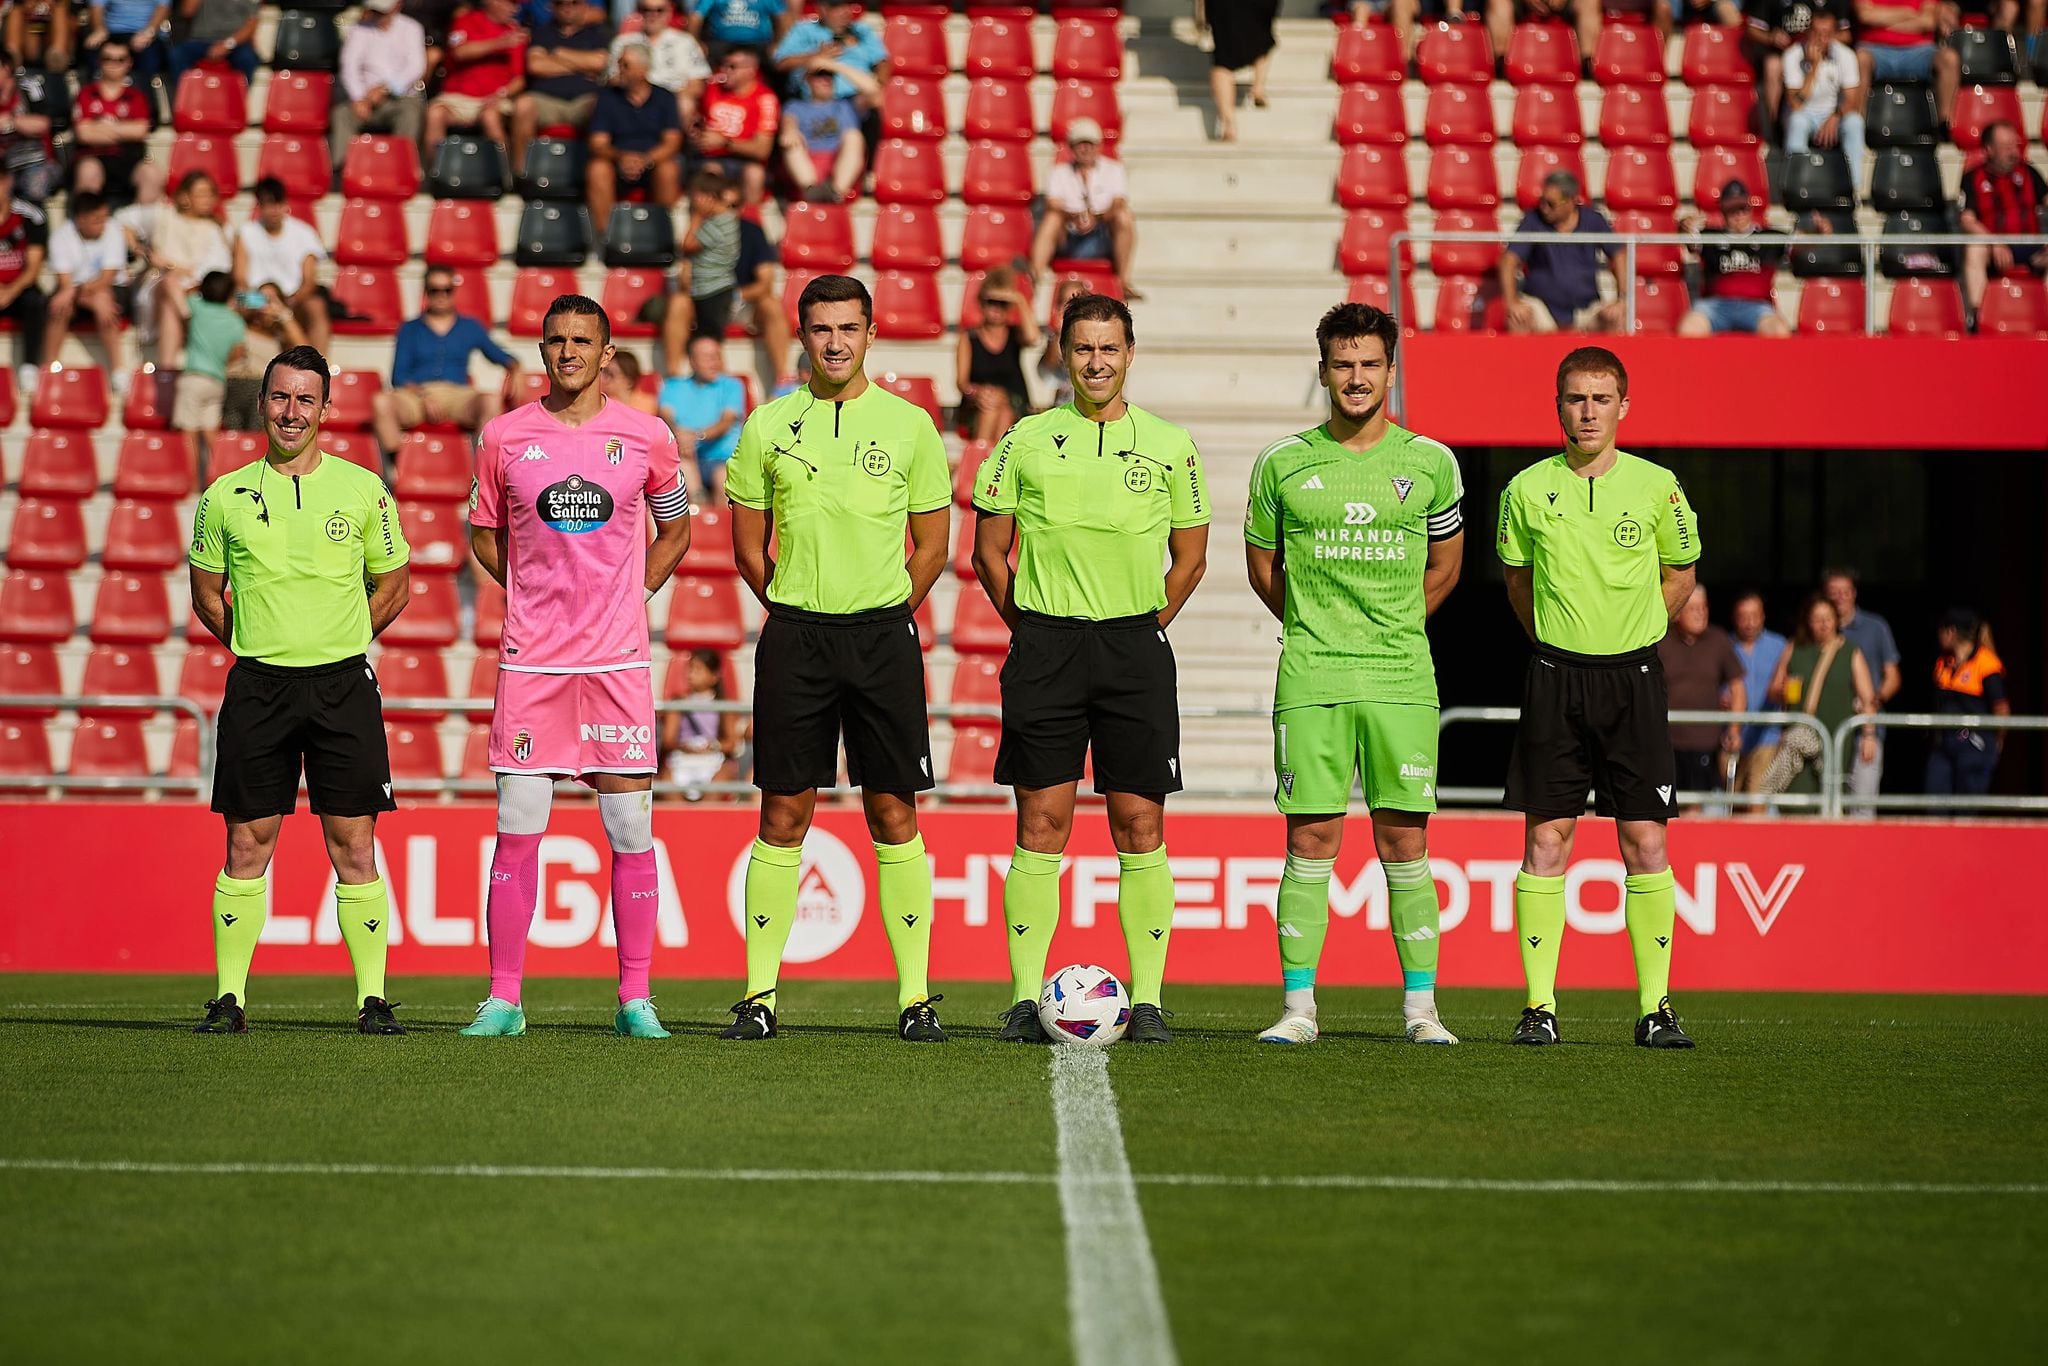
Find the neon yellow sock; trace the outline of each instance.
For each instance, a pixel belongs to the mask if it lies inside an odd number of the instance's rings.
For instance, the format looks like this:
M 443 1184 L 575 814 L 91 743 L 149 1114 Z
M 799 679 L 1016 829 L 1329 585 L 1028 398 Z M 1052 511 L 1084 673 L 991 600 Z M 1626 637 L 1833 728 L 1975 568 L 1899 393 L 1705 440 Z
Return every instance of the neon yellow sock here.
M 1631 875 L 1625 878 L 1624 915 L 1635 963 L 1639 989 L 1639 1014 L 1647 1015 L 1660 1009 L 1668 997 L 1671 951 L 1676 919 L 1676 890 L 1674 874 L 1668 868 L 1655 874 Z
M 1050 945 L 1060 918 L 1059 884 L 1061 856 L 1027 850 L 1019 846 L 1014 849 L 1004 889 L 1004 915 L 1012 984 L 1012 1001 L 1037 1001 L 1043 988 Z
M 899 845 L 875 844 L 878 867 L 878 902 L 897 971 L 899 983 L 898 1008 L 902 1010 L 929 995 L 928 977 L 932 908 L 930 867 L 921 835 L 914 835 L 911 841 Z
M 749 997 L 776 990 L 782 957 L 793 924 L 798 896 L 802 848 L 773 846 L 757 839 L 752 847 L 745 880 L 747 986 L 744 994 Z M 767 1004 L 774 1010 L 778 1002 L 772 994 Z
M 247 980 L 258 940 L 267 916 L 266 878 L 235 879 L 223 871 L 217 877 L 212 906 L 212 919 L 216 948 L 217 976 L 217 996 L 233 995 L 246 1007 Z
M 381 878 L 365 884 L 337 884 L 335 891 L 341 932 L 354 968 L 359 1008 L 369 996 L 384 998 L 389 932 L 390 906 L 386 885 Z
M 1143 854 L 1118 854 L 1120 869 L 1118 909 L 1130 960 L 1130 998 L 1133 1003 L 1160 1004 L 1173 914 L 1173 886 L 1165 846 Z
M 1541 877 L 1523 870 L 1516 875 L 1514 896 L 1517 928 L 1528 993 L 1527 1005 L 1556 1012 L 1556 977 L 1565 922 L 1564 877 Z

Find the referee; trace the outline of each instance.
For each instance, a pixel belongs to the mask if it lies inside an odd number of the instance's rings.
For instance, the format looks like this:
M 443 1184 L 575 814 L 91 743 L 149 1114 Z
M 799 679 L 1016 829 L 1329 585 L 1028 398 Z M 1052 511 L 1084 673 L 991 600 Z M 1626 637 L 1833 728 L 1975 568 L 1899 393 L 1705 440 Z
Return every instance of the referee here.
M 1621 361 L 1609 350 L 1591 346 L 1568 353 L 1556 373 L 1556 404 L 1566 449 L 1515 476 L 1502 495 L 1497 548 L 1511 605 L 1535 649 L 1526 674 L 1520 721 L 1507 779 L 1506 806 L 1525 812 L 1525 853 L 1516 881 L 1515 910 L 1529 996 L 1511 1044 L 1557 1044 L 1555 982 L 1565 915 L 1564 886 L 1575 826 L 1591 788 L 1597 815 L 1614 817 L 1626 869 L 1625 919 L 1636 965 L 1640 1002 L 1635 1044 L 1655 1048 L 1693 1048 L 1670 1006 L 1668 988 L 1676 889 L 1666 855 L 1666 823 L 1675 813 L 1676 761 L 1669 737 L 1666 687 L 1656 645 L 1694 589 L 1700 548 L 1696 519 L 1673 473 L 1615 448 L 1618 426 L 1628 411 L 1628 378 Z
M 1133 1042 L 1170 1043 L 1160 1004 L 1174 898 L 1163 832 L 1165 795 L 1181 788 L 1176 664 L 1166 631 L 1204 573 L 1210 512 L 1200 458 L 1188 433 L 1127 402 L 1122 393 L 1135 350 L 1131 313 L 1120 300 L 1090 293 L 1068 303 L 1061 323 L 1061 350 L 1075 396 L 1070 403 L 1018 423 L 984 462 L 976 480 L 975 573 L 1013 633 L 1001 677 L 1002 731 L 994 778 L 1016 790 L 1017 842 L 1003 895 L 1014 999 L 999 1037 L 1010 1042 L 1047 1042 L 1036 1008 L 1059 908 L 1060 858 L 1071 835 L 1078 783 L 1092 749 L 1096 790 L 1103 795 L 1120 866 L 1118 908 L 1130 958 L 1131 1013 L 1126 1037 Z
M 285 815 L 293 811 L 302 768 L 335 873 L 340 930 L 355 969 L 360 1033 L 404 1034 L 383 991 L 391 905 L 372 854 L 375 815 L 394 808 L 379 691 L 364 649 L 408 603 L 409 553 L 392 500 L 378 475 L 319 451 L 319 428 L 329 409 L 329 363 L 310 345 L 281 352 L 265 369 L 260 400 L 269 447 L 263 460 L 225 475 L 208 486 L 198 505 L 189 556 L 192 606 L 201 623 L 237 656 L 220 710 L 212 809 L 226 818 L 226 861 L 211 903 L 219 988 L 197 1033 L 246 1033 L 246 979 L 267 912 L 267 873 Z

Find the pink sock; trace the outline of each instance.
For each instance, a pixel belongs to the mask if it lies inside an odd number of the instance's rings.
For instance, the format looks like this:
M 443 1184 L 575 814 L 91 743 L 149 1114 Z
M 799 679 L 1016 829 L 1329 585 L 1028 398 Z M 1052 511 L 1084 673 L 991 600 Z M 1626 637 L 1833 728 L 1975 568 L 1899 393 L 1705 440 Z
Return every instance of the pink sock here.
M 620 1003 L 650 997 L 649 973 L 658 912 L 658 878 L 654 851 L 625 853 L 613 851 L 612 894 L 620 977 L 619 996 Z
M 528 935 L 537 907 L 540 834 L 497 834 L 487 898 L 491 997 L 515 1004 L 519 1003 Z

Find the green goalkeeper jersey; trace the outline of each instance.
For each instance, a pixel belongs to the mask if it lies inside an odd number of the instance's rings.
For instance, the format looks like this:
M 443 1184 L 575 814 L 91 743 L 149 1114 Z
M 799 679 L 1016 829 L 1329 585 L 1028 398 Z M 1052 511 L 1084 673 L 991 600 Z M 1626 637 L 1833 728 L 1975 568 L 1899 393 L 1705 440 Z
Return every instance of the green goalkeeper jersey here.
M 1392 424 L 1383 439 L 1362 453 L 1334 441 L 1326 426 L 1278 441 L 1259 456 L 1252 475 L 1244 538 L 1254 546 L 1279 551 L 1284 577 L 1283 647 L 1275 689 L 1275 711 L 1292 707 L 1371 701 L 1437 705 L 1435 672 L 1425 628 L 1424 574 L 1429 543 L 1460 533 L 1463 484 L 1456 460 L 1448 447 Z

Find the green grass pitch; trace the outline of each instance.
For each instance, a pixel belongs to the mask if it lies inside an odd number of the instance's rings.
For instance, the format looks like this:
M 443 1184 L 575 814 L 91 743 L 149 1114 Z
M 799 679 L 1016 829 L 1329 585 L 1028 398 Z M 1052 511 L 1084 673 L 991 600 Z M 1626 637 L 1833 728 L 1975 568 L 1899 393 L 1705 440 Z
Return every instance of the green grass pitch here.
M 885 986 L 799 983 L 785 989 L 785 1036 L 762 1045 L 717 1042 L 731 984 L 658 983 L 656 1000 L 677 1036 L 665 1043 L 613 1039 L 606 982 L 531 983 L 526 1039 L 460 1039 L 479 982 L 400 981 L 409 1038 L 356 1037 L 340 979 L 257 979 L 249 1037 L 191 1036 L 207 983 L 187 978 L 0 976 L 0 1361 L 241 1362 L 678 1361 L 1060 1363 L 1074 1359 L 1047 1051 L 994 1042 L 999 987 L 948 990 L 946 1047 L 898 1044 Z M 1170 989 L 1179 1041 L 1169 1049 L 1113 1048 L 1108 1069 L 1180 1362 L 1987 1362 L 2040 1358 L 2048 1337 L 2038 1305 L 2048 1224 L 2048 1001 L 2006 999 L 1694 994 L 1678 1002 L 1700 1050 L 1655 1054 L 1628 1046 L 1632 998 L 1567 992 L 1560 1049 L 1504 1047 L 1518 1001 L 1508 992 L 1446 991 L 1443 1013 L 1465 1044 L 1438 1050 L 1400 1043 L 1394 991 L 1325 990 L 1323 1041 L 1306 1050 L 1255 1047 L 1273 990 Z

